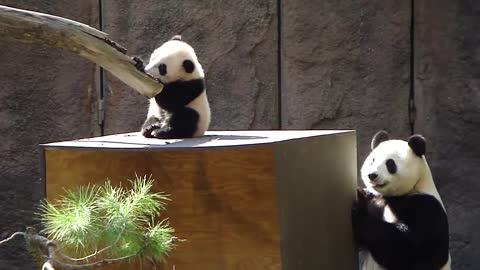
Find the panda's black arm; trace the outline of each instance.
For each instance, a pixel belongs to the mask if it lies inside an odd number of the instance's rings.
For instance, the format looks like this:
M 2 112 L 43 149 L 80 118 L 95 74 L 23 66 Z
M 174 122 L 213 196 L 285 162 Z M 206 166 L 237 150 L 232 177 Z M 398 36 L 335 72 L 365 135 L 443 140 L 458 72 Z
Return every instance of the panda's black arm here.
M 441 203 L 433 196 L 425 194 L 415 194 L 406 196 L 404 204 L 407 206 L 405 218 L 411 229 L 409 236 L 409 241 L 413 244 L 416 254 L 421 256 L 410 269 L 438 269 L 448 262 L 449 246 L 449 228 L 447 215 Z M 392 207 L 396 207 L 395 202 L 392 202 Z
M 203 78 L 187 81 L 178 81 L 167 84 L 165 84 L 163 90 L 157 95 L 155 97 L 158 105 L 168 111 L 172 111 L 177 110 L 182 108 L 188 104 L 196 98 L 204 91 L 205 87 L 205 83 Z
M 368 212 L 355 218 L 354 227 L 354 232 L 360 244 L 364 246 L 369 250 L 376 261 L 384 266 L 388 269 L 438 269 L 446 263 L 448 259 L 448 223 L 445 211 L 441 205 L 432 195 L 415 195 L 405 196 L 397 199 L 389 200 L 389 205 L 401 220 L 406 223 L 389 223 L 384 221 L 381 217 L 369 215 Z
M 413 254 L 413 246 L 409 239 L 409 231 L 405 224 L 400 223 L 394 224 L 386 222 L 379 218 L 369 215 L 365 215 L 363 216 L 357 217 L 354 223 L 354 233 L 359 244 L 369 250 L 376 261 L 383 266 L 387 268 L 390 266 L 402 266 Z

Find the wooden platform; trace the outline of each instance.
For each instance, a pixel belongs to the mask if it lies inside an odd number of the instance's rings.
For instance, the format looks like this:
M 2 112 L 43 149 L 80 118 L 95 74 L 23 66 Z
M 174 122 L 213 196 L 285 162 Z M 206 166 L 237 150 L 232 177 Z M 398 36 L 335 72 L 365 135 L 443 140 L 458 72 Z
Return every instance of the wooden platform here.
M 191 270 L 264 269 L 355 269 L 356 256 L 351 235 L 350 208 L 355 197 L 356 175 L 356 137 L 354 131 L 209 131 L 205 137 L 182 140 L 161 140 L 144 138 L 138 133 L 123 134 L 47 144 L 41 146 L 44 150 L 46 193 L 49 199 L 55 198 L 66 188 L 89 183 L 102 183 L 107 177 L 114 183 L 124 182 L 136 175 L 151 174 L 156 179 L 154 190 L 170 193 L 172 200 L 169 204 L 166 212 L 178 237 L 188 239 L 176 248 L 161 269 Z M 133 265 L 120 268 L 115 267 L 102 269 L 140 269 Z M 144 270 L 151 267 L 144 265 Z

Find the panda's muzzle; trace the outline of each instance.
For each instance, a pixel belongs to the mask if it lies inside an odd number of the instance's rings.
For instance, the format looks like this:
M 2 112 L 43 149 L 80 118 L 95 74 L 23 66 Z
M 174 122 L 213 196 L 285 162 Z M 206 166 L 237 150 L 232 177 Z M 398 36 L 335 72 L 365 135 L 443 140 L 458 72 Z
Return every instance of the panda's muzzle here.
M 370 180 L 370 184 L 371 183 L 373 187 L 377 187 L 381 188 L 386 186 L 387 184 L 387 182 L 381 182 L 378 176 L 379 175 L 375 173 L 371 173 L 367 175 Z
M 381 183 L 372 183 L 372 186 L 375 187 L 382 188 L 386 186 L 388 184 L 385 182 L 383 183 L 379 184 Z

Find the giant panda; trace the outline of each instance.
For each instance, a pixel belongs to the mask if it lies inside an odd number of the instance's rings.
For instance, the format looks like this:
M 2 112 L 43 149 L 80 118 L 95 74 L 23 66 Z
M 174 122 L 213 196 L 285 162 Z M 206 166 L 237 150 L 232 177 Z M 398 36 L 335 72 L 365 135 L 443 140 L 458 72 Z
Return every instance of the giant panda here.
M 149 138 L 170 139 L 188 138 L 202 136 L 208 128 L 210 123 L 210 108 L 207 96 L 205 83 L 204 72 L 201 65 L 198 60 L 194 50 L 190 45 L 183 41 L 181 35 L 176 35 L 156 49 L 151 55 L 148 63 L 144 68 L 142 60 L 134 56 L 137 68 L 159 80 L 164 86 L 162 91 L 150 100 L 147 117 L 141 129 L 142 136 Z
M 361 168 L 361 177 L 366 189 L 358 188 L 357 193 L 358 199 L 354 204 L 352 211 L 352 221 L 354 237 L 361 250 L 361 270 L 450 270 L 449 237 L 449 229 L 446 211 L 435 185 L 425 157 L 426 147 L 426 140 L 420 135 L 413 135 L 406 141 L 389 139 L 388 133 L 384 131 L 378 131 L 374 136 L 371 142 L 372 151 L 365 160 Z

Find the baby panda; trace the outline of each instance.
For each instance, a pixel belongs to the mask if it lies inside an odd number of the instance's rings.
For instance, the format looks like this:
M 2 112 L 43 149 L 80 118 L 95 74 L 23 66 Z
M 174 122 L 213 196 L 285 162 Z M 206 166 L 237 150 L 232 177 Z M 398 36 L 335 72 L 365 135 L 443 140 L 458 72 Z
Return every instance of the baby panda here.
M 449 228 L 445 208 L 435 185 L 425 157 L 426 147 L 426 140 L 421 135 L 413 135 L 407 141 L 399 140 L 390 140 L 387 132 L 381 131 L 374 135 L 371 144 L 372 151 L 365 160 L 361 170 L 361 177 L 366 189 L 359 188 L 357 193 L 358 199 L 352 210 L 352 221 L 354 237 L 364 257 L 361 261 L 361 270 L 445 270 L 450 269 L 449 240 Z
M 144 137 L 150 138 L 169 139 L 188 138 L 202 136 L 208 128 L 210 123 L 210 109 L 206 91 L 204 72 L 192 47 L 182 40 L 181 36 L 178 35 L 173 37 L 168 41 L 163 44 L 152 53 L 148 64 L 144 68 L 141 59 L 135 57 L 136 67 L 159 80 L 164 86 L 162 91 L 150 100 L 147 118 L 142 127 L 141 132 Z

